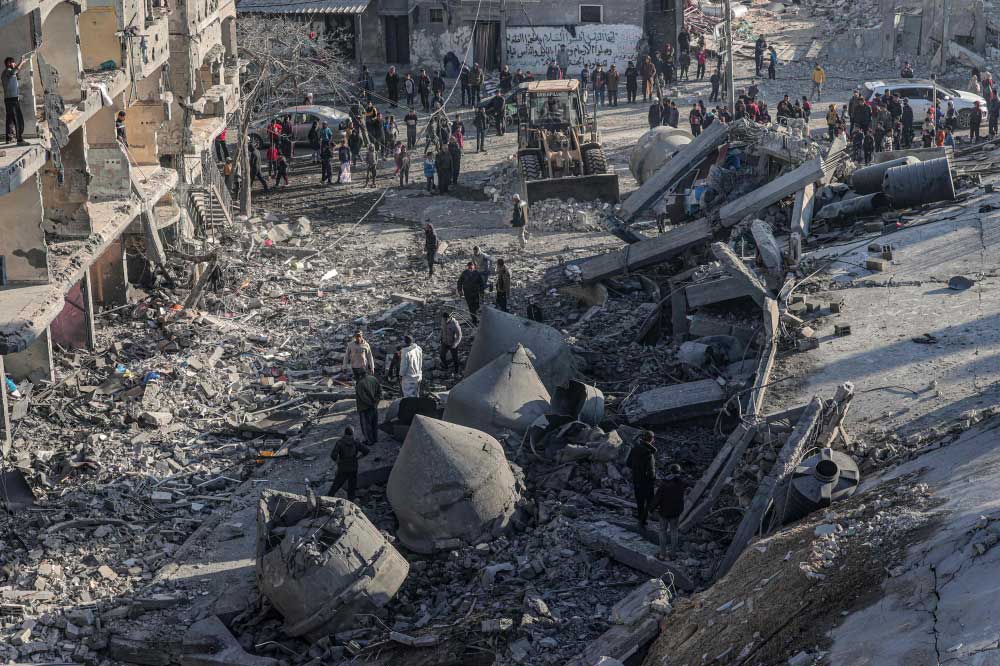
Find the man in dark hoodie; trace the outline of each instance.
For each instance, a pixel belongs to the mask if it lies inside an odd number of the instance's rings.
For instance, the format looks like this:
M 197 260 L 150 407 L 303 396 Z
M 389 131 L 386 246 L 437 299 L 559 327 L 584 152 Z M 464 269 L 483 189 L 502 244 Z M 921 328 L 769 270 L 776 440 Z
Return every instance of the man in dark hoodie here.
M 378 404 L 382 397 L 382 390 L 378 379 L 372 374 L 368 374 L 366 369 L 362 369 L 362 374 L 356 381 L 356 405 L 362 432 L 367 444 L 371 445 L 376 443 L 378 438 Z
M 639 526 L 645 528 L 650 507 L 653 501 L 656 477 L 654 434 L 648 430 L 643 430 L 628 454 L 627 463 L 631 470 L 636 504 L 638 508 L 638 520 Z
M 346 482 L 348 499 L 354 501 L 356 496 L 358 467 L 358 459 L 369 454 L 369 448 L 355 439 L 352 427 L 346 427 L 342 437 L 335 443 L 330 455 L 337 465 L 336 475 L 326 495 L 333 498 L 338 491 Z
M 660 516 L 659 549 L 658 557 L 666 560 L 667 552 L 667 538 L 669 532 L 672 553 L 676 558 L 679 547 L 679 518 L 683 514 L 688 484 L 681 476 L 681 469 L 679 465 L 673 464 L 669 467 L 668 474 L 660 483 L 654 499 L 654 504 Z

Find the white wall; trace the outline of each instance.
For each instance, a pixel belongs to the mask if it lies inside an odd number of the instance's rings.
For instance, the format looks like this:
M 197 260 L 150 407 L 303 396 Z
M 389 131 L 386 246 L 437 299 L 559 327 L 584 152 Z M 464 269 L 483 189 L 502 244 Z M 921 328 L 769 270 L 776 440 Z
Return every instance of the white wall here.
M 641 26 L 625 24 L 585 24 L 575 26 L 575 36 L 563 26 L 507 27 L 507 60 L 511 67 L 526 69 L 543 73 L 549 61 L 555 58 L 561 44 L 566 44 L 571 65 L 570 74 L 577 77 L 584 63 L 592 66 L 599 63 L 609 66 L 615 63 L 623 72 L 628 60 L 636 60 L 636 48 L 643 36 Z

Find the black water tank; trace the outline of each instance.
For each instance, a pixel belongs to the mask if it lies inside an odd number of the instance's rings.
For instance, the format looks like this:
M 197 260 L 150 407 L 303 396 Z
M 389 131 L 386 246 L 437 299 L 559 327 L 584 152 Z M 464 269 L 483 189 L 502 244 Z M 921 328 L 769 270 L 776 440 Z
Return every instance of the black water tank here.
M 827 507 L 833 502 L 848 498 L 856 491 L 860 481 L 860 473 L 857 465 L 849 455 L 825 447 L 817 454 L 801 462 L 797 467 L 791 479 L 783 520 L 784 525 L 793 522 L 820 508 Z

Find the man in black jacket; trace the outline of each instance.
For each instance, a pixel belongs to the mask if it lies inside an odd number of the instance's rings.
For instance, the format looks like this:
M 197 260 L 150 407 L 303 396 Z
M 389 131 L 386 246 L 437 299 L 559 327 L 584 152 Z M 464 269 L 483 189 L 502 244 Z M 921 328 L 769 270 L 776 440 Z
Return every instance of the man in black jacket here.
M 328 497 L 333 497 L 346 482 L 348 499 L 354 501 L 356 496 L 358 467 L 358 458 L 366 456 L 369 452 L 369 448 L 355 439 L 352 427 L 346 427 L 343 435 L 335 444 L 331 452 L 331 459 L 335 461 L 337 465 L 336 475 L 327 493 Z
M 913 109 L 909 104 L 908 98 L 903 98 L 902 103 L 901 115 L 902 131 L 902 136 L 901 141 L 903 149 L 909 149 L 912 143 L 914 115 Z
M 668 474 L 661 482 L 656 492 L 654 503 L 660 516 L 659 547 L 658 558 L 667 559 L 667 538 L 669 533 L 671 545 L 671 550 L 676 558 L 679 547 L 679 531 L 678 527 L 679 519 L 683 513 L 688 485 L 686 481 L 681 477 L 681 467 L 673 463 L 668 470 Z
M 466 268 L 460 275 L 457 282 L 457 292 L 465 298 L 468 307 L 473 325 L 478 325 L 478 312 L 480 308 L 480 296 L 485 287 L 485 282 L 483 276 L 475 268 L 474 264 L 470 260 L 467 264 Z
M 632 472 L 633 485 L 636 503 L 638 508 L 638 520 L 639 526 L 645 528 L 655 489 L 656 473 L 654 434 L 648 430 L 644 430 L 640 434 L 628 455 L 627 463 Z
M 653 103 L 650 106 L 648 112 L 648 122 L 650 129 L 660 126 L 662 121 L 662 107 L 659 100 L 654 99 Z
M 625 73 L 626 84 L 627 102 L 630 104 L 636 101 L 638 81 L 638 71 L 633 62 L 629 60 Z
M 382 397 L 382 389 L 378 379 L 373 374 L 368 374 L 366 369 L 361 369 L 361 375 L 356 382 L 356 405 L 362 432 L 367 444 L 372 445 L 378 441 L 378 405 Z

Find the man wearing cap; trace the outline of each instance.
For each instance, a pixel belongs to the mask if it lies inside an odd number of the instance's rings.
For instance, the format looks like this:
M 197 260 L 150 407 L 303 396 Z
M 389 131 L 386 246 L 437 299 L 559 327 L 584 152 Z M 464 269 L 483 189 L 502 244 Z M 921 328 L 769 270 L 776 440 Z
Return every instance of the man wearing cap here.
M 660 516 L 659 545 L 658 557 L 665 560 L 667 556 L 667 540 L 669 532 L 672 553 L 676 558 L 679 547 L 679 518 L 683 513 L 688 485 L 681 475 L 681 469 L 679 465 L 673 463 L 669 468 L 667 476 L 662 480 L 656 492 L 654 503 Z
M 356 380 L 358 380 L 366 374 L 374 374 L 374 361 L 372 351 L 370 346 L 363 336 L 362 332 L 358 329 L 355 333 L 352 341 L 348 343 L 343 359 L 343 369 L 350 367 Z
M 422 378 L 423 355 L 421 347 L 414 342 L 413 337 L 407 334 L 404 338 L 404 346 L 400 353 L 400 367 L 399 374 L 403 397 L 419 397 Z
M 519 194 L 514 194 L 512 198 L 514 206 L 511 225 L 519 233 L 519 244 L 522 251 L 525 247 L 528 236 L 527 228 L 528 216 L 528 208 L 527 203 L 522 201 Z
M 457 281 L 457 290 L 458 294 L 464 296 L 471 316 L 472 324 L 477 326 L 478 322 L 478 313 L 480 306 L 481 295 L 485 287 L 485 281 L 482 274 L 475 268 L 475 264 L 470 260 L 465 269 L 460 275 Z
M 356 406 L 362 433 L 366 441 L 369 445 L 377 443 L 378 438 L 378 405 L 382 397 L 382 390 L 379 380 L 373 375 L 361 369 L 362 376 L 356 382 Z
M 648 430 L 643 430 L 628 454 L 627 463 L 632 472 L 632 476 L 635 499 L 638 509 L 638 522 L 640 527 L 645 527 L 654 495 L 656 476 L 654 434 Z
M 346 482 L 348 499 L 353 501 L 356 496 L 358 469 L 358 459 L 365 456 L 370 452 L 367 446 L 355 440 L 352 427 L 346 427 L 342 437 L 335 443 L 330 455 L 337 465 L 336 475 L 327 493 L 328 497 L 333 497 Z
M 448 362 L 447 358 L 450 353 L 452 359 L 455 373 L 460 373 L 460 368 L 459 359 L 457 350 L 462 340 L 462 330 L 460 325 L 451 312 L 443 312 L 442 317 L 440 360 L 444 369 L 448 368 Z

